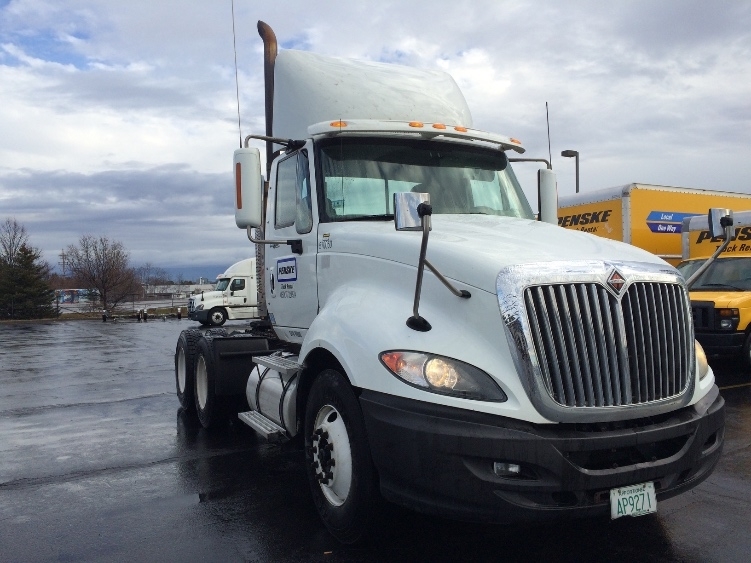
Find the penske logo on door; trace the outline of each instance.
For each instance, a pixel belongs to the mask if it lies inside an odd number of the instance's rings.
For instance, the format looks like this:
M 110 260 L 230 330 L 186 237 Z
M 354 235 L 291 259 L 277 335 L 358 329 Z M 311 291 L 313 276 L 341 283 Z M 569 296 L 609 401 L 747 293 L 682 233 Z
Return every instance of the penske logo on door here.
M 277 281 L 284 283 L 297 281 L 297 277 L 296 258 L 293 257 L 277 260 Z

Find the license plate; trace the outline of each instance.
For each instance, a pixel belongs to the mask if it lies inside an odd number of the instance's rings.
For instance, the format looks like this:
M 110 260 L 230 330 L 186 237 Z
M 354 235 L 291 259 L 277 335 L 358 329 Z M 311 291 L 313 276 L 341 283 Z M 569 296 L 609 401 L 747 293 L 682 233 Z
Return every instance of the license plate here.
M 611 520 L 624 516 L 638 516 L 655 512 L 657 508 L 656 497 L 653 481 L 641 484 L 622 487 L 610 490 Z

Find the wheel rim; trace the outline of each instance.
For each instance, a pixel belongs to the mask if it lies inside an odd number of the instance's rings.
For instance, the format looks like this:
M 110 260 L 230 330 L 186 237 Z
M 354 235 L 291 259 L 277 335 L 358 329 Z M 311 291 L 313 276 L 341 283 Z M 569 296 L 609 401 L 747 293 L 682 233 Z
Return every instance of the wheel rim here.
M 213 324 L 218 325 L 222 323 L 224 319 L 224 314 L 220 311 L 216 311 L 211 314 Z
M 334 506 L 340 506 L 346 501 L 351 487 L 352 477 L 352 459 L 350 443 L 345 423 L 339 412 L 332 405 L 326 405 L 321 408 L 316 416 L 312 438 L 313 465 L 319 485 L 324 496 L 329 503 Z
M 206 405 L 208 397 L 208 380 L 206 366 L 203 356 L 199 356 L 196 368 L 196 372 L 195 376 L 196 380 L 196 395 L 200 409 L 203 410 Z
M 177 370 L 177 379 L 178 383 L 179 391 L 182 395 L 185 391 L 186 383 L 186 365 L 185 352 L 183 348 L 180 348 L 178 355 Z

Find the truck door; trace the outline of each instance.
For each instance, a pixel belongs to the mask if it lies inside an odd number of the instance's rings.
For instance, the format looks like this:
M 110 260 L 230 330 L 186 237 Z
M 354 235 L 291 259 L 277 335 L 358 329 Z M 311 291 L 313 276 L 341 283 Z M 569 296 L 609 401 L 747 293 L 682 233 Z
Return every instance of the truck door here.
M 280 244 L 267 245 L 265 269 L 268 308 L 273 325 L 290 341 L 302 341 L 306 329 L 310 326 L 318 311 L 318 301 L 316 267 L 317 237 L 313 227 L 313 217 L 317 215 L 317 206 L 310 182 L 308 151 L 304 148 L 278 161 L 272 172 L 272 181 L 269 193 L 269 209 L 267 214 L 265 235 L 267 240 L 280 240 Z M 291 245 L 286 244 L 286 240 L 301 240 L 302 254 L 293 253 Z
M 253 311 L 249 305 L 249 295 L 248 280 L 244 277 L 237 277 L 232 279 L 229 286 L 228 308 L 232 310 L 232 316 L 238 317 L 247 316 Z

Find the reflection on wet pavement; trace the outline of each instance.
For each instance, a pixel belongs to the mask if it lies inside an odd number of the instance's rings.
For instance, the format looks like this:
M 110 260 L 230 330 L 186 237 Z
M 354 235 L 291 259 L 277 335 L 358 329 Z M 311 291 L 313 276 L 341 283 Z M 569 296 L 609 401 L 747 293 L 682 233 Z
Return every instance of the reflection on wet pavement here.
M 298 444 L 268 445 L 238 422 L 210 434 L 179 410 L 174 391 L 173 355 L 178 333 L 193 323 L 173 321 L 141 323 L 105 323 L 84 321 L 0 325 L 0 561 L 463 561 L 745 561 L 751 545 L 748 527 L 751 517 L 751 376 L 738 365 L 713 363 L 728 406 L 726 448 L 715 473 L 695 490 L 661 503 L 657 515 L 632 519 L 571 521 L 532 525 L 501 526 L 460 523 L 416 514 L 391 505 L 383 505 L 369 539 L 357 546 L 341 546 L 327 534 L 313 507 Z

